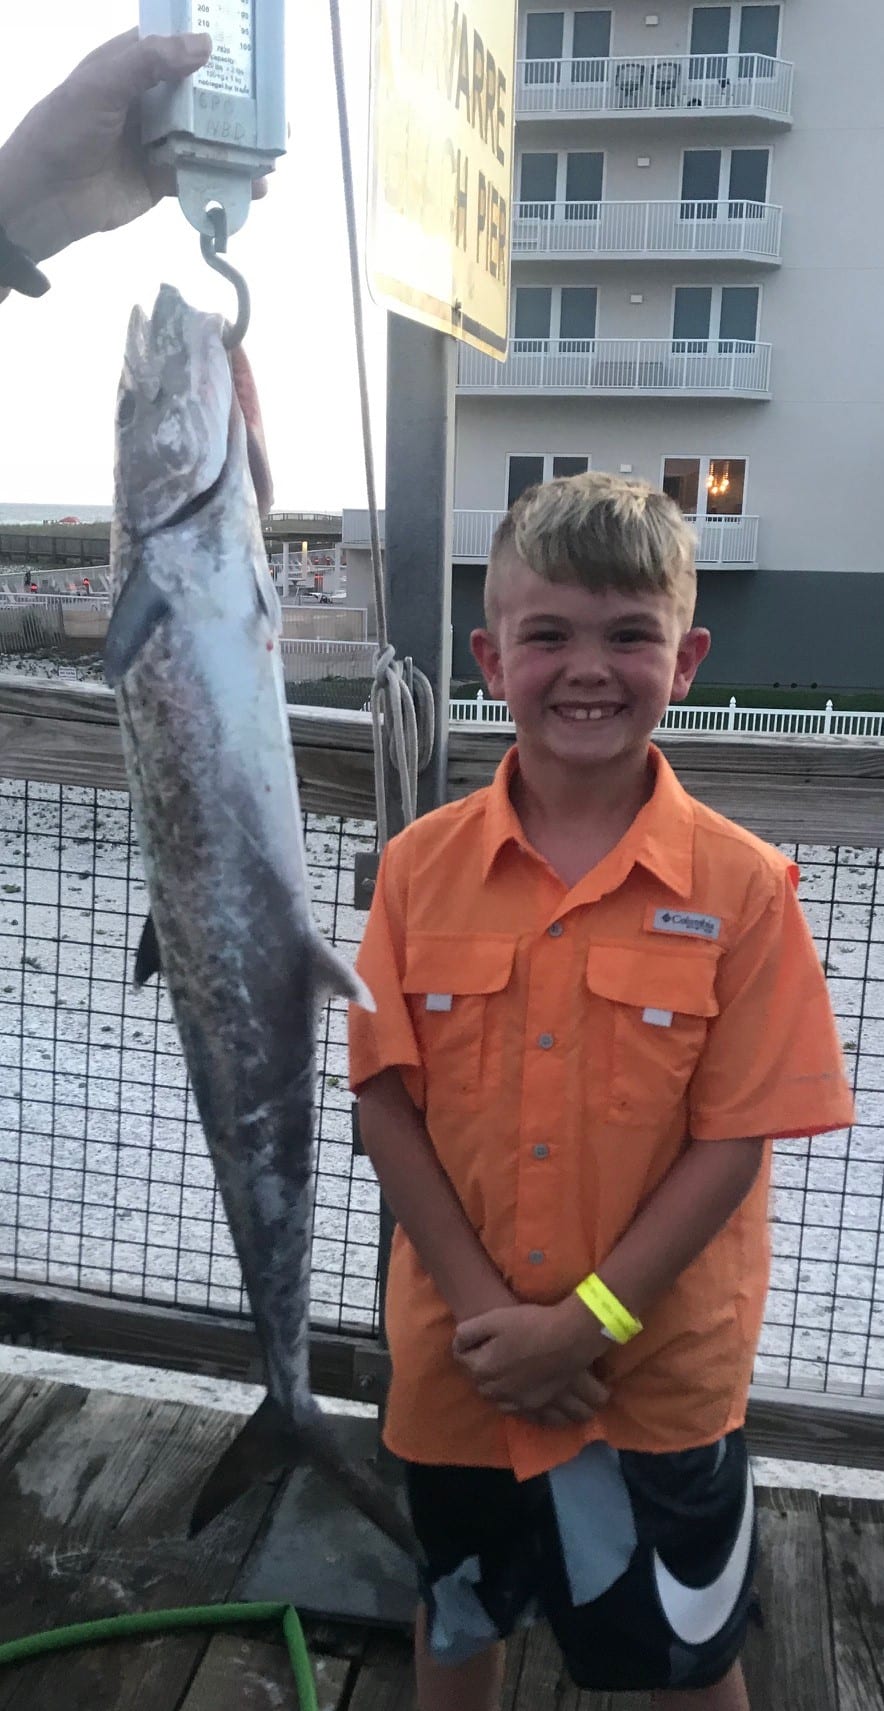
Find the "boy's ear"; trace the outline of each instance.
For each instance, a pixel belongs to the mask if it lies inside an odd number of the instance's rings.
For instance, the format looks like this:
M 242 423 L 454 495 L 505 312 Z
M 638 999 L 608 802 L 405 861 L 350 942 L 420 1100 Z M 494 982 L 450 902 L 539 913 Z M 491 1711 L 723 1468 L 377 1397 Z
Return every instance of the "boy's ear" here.
M 470 646 L 491 696 L 497 699 L 505 699 L 505 693 L 501 657 L 498 639 L 489 629 L 476 629 L 471 633 Z
M 670 702 L 681 702 L 687 697 L 699 667 L 710 651 L 712 641 L 710 632 L 706 629 L 697 627 L 690 630 L 682 637 L 678 650 L 675 673 L 670 694 Z

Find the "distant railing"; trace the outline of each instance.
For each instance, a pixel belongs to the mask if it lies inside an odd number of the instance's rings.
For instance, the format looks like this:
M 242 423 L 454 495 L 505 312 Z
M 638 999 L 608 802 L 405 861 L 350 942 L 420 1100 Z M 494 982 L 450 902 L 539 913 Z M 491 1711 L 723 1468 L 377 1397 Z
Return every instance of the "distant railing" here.
M 53 609 L 66 606 L 76 607 L 85 610 L 107 610 L 109 603 L 109 596 L 101 593 L 34 593 L 25 591 L 15 592 L 5 590 L 0 592 L 0 604 L 30 609 L 37 608 L 48 608 Z
M 502 363 L 464 344 L 459 351 L 458 386 L 462 392 L 526 392 L 535 391 L 613 394 L 701 395 L 766 397 L 769 393 L 771 344 L 737 339 L 517 338 L 511 341 L 509 358 Z
M 584 257 L 701 256 L 774 261 L 780 258 L 782 210 L 778 205 L 743 200 L 717 201 L 521 201 L 514 206 L 512 243 L 514 256 L 524 258 L 543 255 Z
M 710 517 L 688 514 L 685 519 L 695 529 L 697 536 L 696 564 L 701 568 L 750 567 L 757 563 L 759 517 L 746 515 Z M 455 559 L 487 561 L 495 529 L 505 514 L 503 510 L 456 510 L 453 515 L 452 553 Z
M 711 114 L 744 114 L 787 123 L 791 119 L 793 64 L 773 57 L 751 53 L 573 59 L 524 59 L 517 62 L 516 118 L 550 114 L 665 116 L 671 114 L 698 118 Z
M 745 734 L 750 735 L 858 738 L 884 741 L 884 712 L 861 711 L 837 712 L 830 698 L 823 709 L 741 708 L 733 696 L 726 706 L 679 705 L 668 708 L 658 728 L 659 733 L 700 735 Z M 477 725 L 508 729 L 515 728 L 506 702 L 490 699 L 480 690 L 474 698 L 452 699 L 449 704 L 451 726 Z

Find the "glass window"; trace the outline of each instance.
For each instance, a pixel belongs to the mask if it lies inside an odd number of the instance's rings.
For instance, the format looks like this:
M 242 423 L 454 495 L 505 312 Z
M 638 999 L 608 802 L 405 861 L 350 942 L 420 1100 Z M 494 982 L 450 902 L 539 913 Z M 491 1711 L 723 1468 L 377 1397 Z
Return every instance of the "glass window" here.
M 699 345 L 705 349 L 710 333 L 712 302 L 712 287 L 681 287 L 676 289 L 675 295 L 673 325 L 673 341 L 690 346 Z
M 569 351 L 581 351 L 595 338 L 597 309 L 597 289 L 592 287 L 563 287 L 561 293 L 559 347 Z
M 544 482 L 544 455 L 511 455 L 508 459 L 507 486 L 507 507 L 511 506 L 518 497 L 529 487 Z
M 562 456 L 554 456 L 552 462 L 552 474 L 553 478 L 574 476 L 587 472 L 590 463 L 587 457 L 571 456 Z
M 531 84 L 550 82 L 558 82 L 563 48 L 564 12 L 535 12 L 526 15 L 525 59 L 532 62 L 523 68 L 526 83 Z
M 601 152 L 581 152 L 568 153 L 566 173 L 566 218 L 595 218 L 602 195 L 604 156 Z
M 516 294 L 514 329 L 514 340 L 517 345 L 539 348 L 540 344 L 548 340 L 550 335 L 551 301 L 551 287 L 517 287 Z
M 690 50 L 691 55 L 727 55 L 730 43 L 731 10 L 729 6 L 698 6 L 693 9 Z
M 521 156 L 520 179 L 520 198 L 523 203 L 554 203 L 556 199 L 558 160 L 557 153 L 526 153 Z
M 696 149 L 685 151 L 683 159 L 681 196 L 683 203 L 681 212 L 683 218 L 716 218 L 720 189 L 721 167 L 721 150 Z
M 705 483 L 705 514 L 710 517 L 722 516 L 741 516 L 743 511 L 745 484 L 746 462 L 742 459 L 719 459 L 710 461 Z
M 766 203 L 770 152 L 766 149 L 732 149 L 729 182 L 729 197 L 731 205 L 731 215 L 742 218 L 746 212 L 745 203 Z
M 663 491 L 676 501 L 683 513 L 693 515 L 697 513 L 699 496 L 700 459 L 667 457 L 664 462 Z
M 780 6 L 776 4 L 745 4 L 741 7 L 739 41 L 740 54 L 755 54 L 774 57 L 778 54 L 780 28 Z
M 571 73 L 573 83 L 604 81 L 607 71 L 606 65 L 598 62 L 609 59 L 610 51 L 612 13 L 608 10 L 586 10 L 574 12 L 573 20 L 572 68 Z
M 610 10 L 594 9 L 574 12 L 573 37 L 573 58 L 580 59 L 607 58 L 610 52 L 612 14 Z
M 752 344 L 756 341 L 759 299 L 759 287 L 723 287 L 721 297 L 721 310 L 719 332 L 720 348 L 733 342 Z

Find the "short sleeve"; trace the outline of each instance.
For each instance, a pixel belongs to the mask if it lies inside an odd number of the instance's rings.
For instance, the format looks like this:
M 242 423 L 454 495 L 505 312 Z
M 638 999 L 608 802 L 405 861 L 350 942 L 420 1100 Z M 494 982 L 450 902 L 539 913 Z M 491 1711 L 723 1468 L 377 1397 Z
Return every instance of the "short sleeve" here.
M 395 1067 L 405 1071 L 404 1080 L 414 1103 L 423 1104 L 421 1060 L 401 982 L 405 963 L 405 927 L 404 886 L 396 873 L 395 844 L 388 846 L 381 858 L 374 895 L 356 965 L 378 1007 L 374 1013 L 352 1004 L 349 1010 L 349 1074 L 351 1090 L 356 1094 L 363 1085 L 384 1070 Z
M 796 894 L 797 870 L 784 864 L 780 873 L 773 873 L 773 893 L 722 958 L 716 984 L 719 1013 L 710 1028 L 705 1049 L 691 1083 L 689 1095 L 690 1133 L 697 1139 L 804 1136 L 847 1127 L 853 1122 L 853 1102 L 822 966 Z

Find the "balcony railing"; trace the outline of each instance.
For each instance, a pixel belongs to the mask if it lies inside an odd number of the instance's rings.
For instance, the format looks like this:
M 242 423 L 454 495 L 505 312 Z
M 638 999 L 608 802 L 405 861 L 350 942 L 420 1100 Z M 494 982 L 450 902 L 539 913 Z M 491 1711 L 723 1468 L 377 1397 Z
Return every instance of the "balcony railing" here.
M 512 239 L 513 259 L 552 257 L 631 259 L 645 256 L 678 258 L 741 259 L 756 262 L 777 262 L 780 258 L 782 210 L 778 205 L 740 200 L 724 201 L 614 201 L 522 202 L 514 206 Z
M 510 357 L 502 364 L 470 347 L 462 346 L 459 355 L 458 386 L 461 393 L 508 393 L 533 392 L 624 395 L 737 396 L 763 398 L 769 395 L 771 345 L 754 341 L 719 339 L 698 340 L 609 338 L 601 339 L 518 339 L 512 342 Z
M 709 516 L 687 515 L 685 520 L 693 526 L 697 535 L 696 563 L 699 568 L 754 568 L 757 564 L 757 553 L 759 518 L 755 516 Z
M 696 561 L 699 568 L 752 568 L 757 564 L 758 516 L 731 516 L 707 517 L 691 514 L 685 518 L 696 531 L 698 543 Z M 455 510 L 453 517 L 453 556 L 455 560 L 485 563 L 489 555 L 494 532 L 505 513 L 501 510 Z
M 517 62 L 516 118 L 521 119 L 551 115 L 664 117 L 674 115 L 700 118 L 719 115 L 743 115 L 787 124 L 791 119 L 793 66 L 787 61 L 753 53 L 586 59 L 530 59 Z

